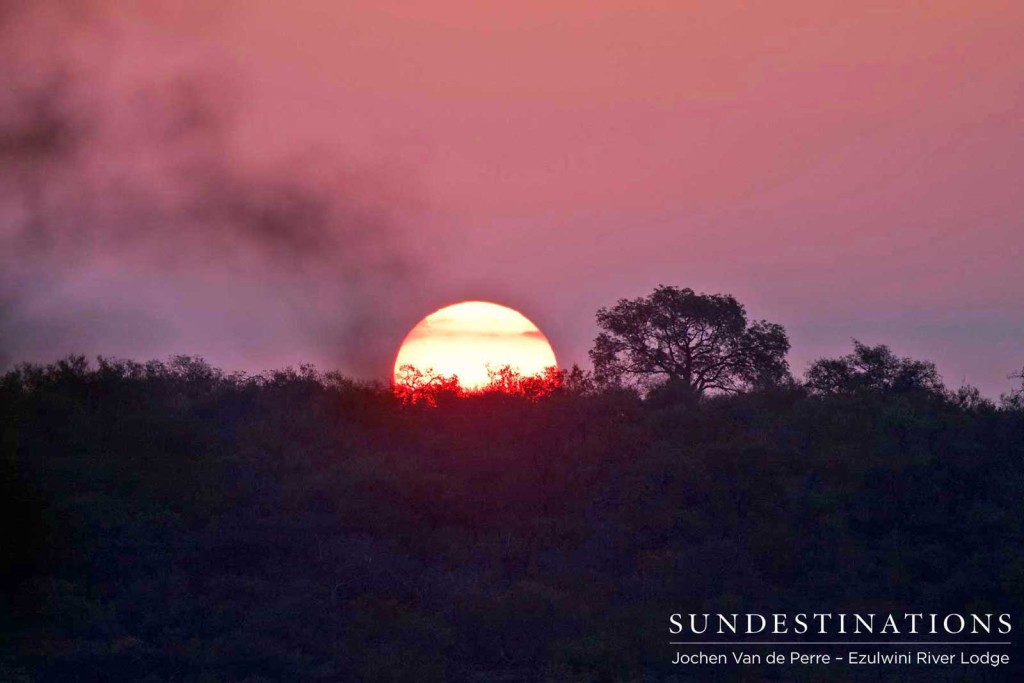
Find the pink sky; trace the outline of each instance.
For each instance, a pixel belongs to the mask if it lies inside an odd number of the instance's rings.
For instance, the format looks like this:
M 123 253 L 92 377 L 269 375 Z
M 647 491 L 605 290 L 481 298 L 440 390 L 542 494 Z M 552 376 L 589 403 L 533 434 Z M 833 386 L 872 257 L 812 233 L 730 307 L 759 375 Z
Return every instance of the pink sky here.
M 254 167 L 319 159 L 380 178 L 377 199 L 394 197 L 402 245 L 420 268 L 415 285 L 381 302 L 380 367 L 419 317 L 455 300 L 490 299 L 519 308 L 551 338 L 560 360 L 586 362 L 596 309 L 663 283 L 737 295 L 753 317 L 780 322 L 790 331 L 796 374 L 814 357 L 847 352 L 851 336 L 936 362 L 949 385 L 970 381 L 992 396 L 1011 387 L 1005 376 L 1024 365 L 1024 271 L 1021 267 L 1024 205 L 1024 92 L 1024 5 L 1018 2 L 518 2 L 353 2 L 252 0 L 181 11 L 162 3 L 104 15 L 122 40 L 114 80 L 139 84 L 179 69 L 208 73 L 230 85 L 236 162 Z M 326 356 L 307 330 L 280 323 L 291 302 L 249 307 L 238 283 L 221 282 L 218 295 L 188 293 L 196 279 L 166 274 L 143 287 L 169 331 L 158 339 L 137 339 L 117 352 L 135 357 L 191 351 L 228 366 L 294 363 L 304 359 L 345 366 L 345 358 Z M 108 262 L 85 287 L 66 285 L 99 307 L 131 276 Z M 232 330 L 267 326 L 258 343 L 232 344 Z M 102 338 L 89 338 L 89 352 L 103 352 Z

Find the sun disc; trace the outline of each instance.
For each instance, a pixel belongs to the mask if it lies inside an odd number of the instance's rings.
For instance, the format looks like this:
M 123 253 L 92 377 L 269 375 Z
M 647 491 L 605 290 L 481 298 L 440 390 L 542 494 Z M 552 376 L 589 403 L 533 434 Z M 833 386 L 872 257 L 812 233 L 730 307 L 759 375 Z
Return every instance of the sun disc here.
M 542 374 L 546 368 L 557 365 L 555 355 L 548 340 L 534 323 L 514 309 L 489 302 L 468 301 L 442 308 L 422 319 L 406 336 L 397 356 L 394 368 L 394 382 L 399 382 L 401 368 L 409 364 L 421 372 L 431 371 L 444 376 L 456 375 L 462 387 L 470 390 L 482 388 L 489 383 L 488 369 L 497 370 L 507 365 L 523 376 Z

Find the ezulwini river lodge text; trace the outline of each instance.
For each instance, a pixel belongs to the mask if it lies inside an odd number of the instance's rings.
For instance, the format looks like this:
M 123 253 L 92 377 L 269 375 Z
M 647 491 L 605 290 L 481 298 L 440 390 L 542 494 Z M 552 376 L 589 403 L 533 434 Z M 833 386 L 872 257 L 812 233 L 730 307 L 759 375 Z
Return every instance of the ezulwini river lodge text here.
M 970 653 L 966 652 L 948 653 L 925 651 L 885 652 L 877 651 L 870 653 L 850 651 L 843 655 L 794 651 L 786 652 L 773 651 L 765 654 L 748 652 L 712 653 L 700 651 L 692 653 L 677 652 L 670 664 L 683 665 L 721 665 L 725 664 L 748 665 L 771 664 L 778 665 L 818 665 L 845 664 L 854 666 L 905 665 L 940 666 L 949 665 L 984 666 L 996 667 L 1009 665 L 1009 654 L 990 652 Z

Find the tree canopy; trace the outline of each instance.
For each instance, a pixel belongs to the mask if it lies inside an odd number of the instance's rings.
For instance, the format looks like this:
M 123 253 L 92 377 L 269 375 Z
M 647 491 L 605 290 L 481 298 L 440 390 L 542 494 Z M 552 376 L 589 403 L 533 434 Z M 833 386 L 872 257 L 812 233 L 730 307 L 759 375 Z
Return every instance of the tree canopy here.
M 944 387 L 934 363 L 896 356 L 885 344 L 871 347 L 853 339 L 854 352 L 843 357 L 831 359 L 820 359 L 814 362 L 806 373 L 806 386 L 814 392 L 824 394 L 853 394 L 871 391 L 886 393 L 904 393 L 922 391 L 941 393 Z
M 601 308 L 597 313 L 597 322 L 601 330 L 590 353 L 597 379 L 608 384 L 629 384 L 649 389 L 660 386 L 676 387 L 698 397 L 708 392 L 733 393 L 756 386 L 769 386 L 791 379 L 785 356 L 791 346 L 783 326 L 761 320 L 748 323 L 745 309 L 732 295 L 695 293 L 692 289 L 661 285 L 650 296 L 621 300 L 612 308 Z

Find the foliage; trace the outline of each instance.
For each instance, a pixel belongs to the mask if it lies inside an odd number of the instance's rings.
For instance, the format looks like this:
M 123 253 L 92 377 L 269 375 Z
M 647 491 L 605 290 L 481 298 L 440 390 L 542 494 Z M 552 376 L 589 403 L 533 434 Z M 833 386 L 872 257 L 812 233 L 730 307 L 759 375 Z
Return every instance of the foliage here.
M 621 299 L 613 308 L 601 308 L 596 315 L 601 331 L 590 353 L 597 378 L 604 383 L 629 383 L 646 388 L 665 384 L 673 391 L 696 396 L 709 392 L 735 392 L 749 388 L 776 385 L 790 378 L 785 356 L 789 349 L 789 342 L 783 327 L 761 320 L 748 324 L 744 307 L 730 295 L 696 294 L 691 290 L 659 285 L 651 295 L 635 299 Z
M 70 681 L 519 681 L 684 681 L 664 643 L 669 613 L 691 611 L 888 611 L 891 607 L 1019 614 L 1024 607 L 1024 469 L 1024 411 L 1010 404 L 982 407 L 933 391 L 807 391 L 798 386 L 776 386 L 684 404 L 642 398 L 630 390 L 594 387 L 583 372 L 566 372 L 559 389 L 540 395 L 486 392 L 429 404 L 397 401 L 390 387 L 359 383 L 308 367 L 252 376 L 224 374 L 194 357 L 147 363 L 74 357 L 48 366 L 23 365 L 0 378 L 0 502 L 3 524 L 0 678 L 41 683 Z M 934 671 L 870 669 L 863 676 L 931 681 Z M 772 671 L 720 669 L 717 680 L 769 679 Z M 791 667 L 785 680 L 820 680 L 831 672 Z
M 806 384 L 812 391 L 823 394 L 855 394 L 859 392 L 901 393 L 916 392 L 943 392 L 944 388 L 934 363 L 895 356 L 886 344 L 870 347 L 854 339 L 854 352 L 846 356 L 834 359 L 821 359 L 812 364 L 806 374 Z
M 1021 371 L 1010 376 L 1010 379 L 1016 379 L 1020 381 L 1020 386 L 1019 388 L 1001 396 L 1001 403 L 1004 409 L 1012 411 L 1024 412 L 1024 367 Z
M 473 395 L 500 394 L 524 398 L 535 401 L 563 390 L 578 393 L 593 390 L 593 380 L 576 365 L 569 371 L 552 366 L 537 374 L 527 375 L 508 365 L 495 368 L 487 367 L 488 383 L 477 389 L 469 389 L 462 386 L 457 375 L 443 375 L 430 368 L 423 370 L 408 364 L 401 367 L 393 385 L 394 394 L 402 404 L 408 405 L 421 403 L 434 407 L 441 403 Z
M 400 368 L 395 380 L 393 389 L 396 397 L 404 404 L 426 403 L 432 406 L 449 399 L 462 397 L 467 392 L 460 383 L 458 376 L 454 375 L 449 376 L 438 373 L 431 368 L 421 369 L 407 363 Z

